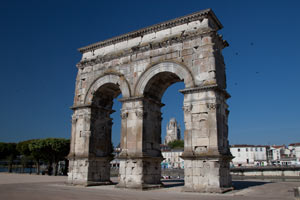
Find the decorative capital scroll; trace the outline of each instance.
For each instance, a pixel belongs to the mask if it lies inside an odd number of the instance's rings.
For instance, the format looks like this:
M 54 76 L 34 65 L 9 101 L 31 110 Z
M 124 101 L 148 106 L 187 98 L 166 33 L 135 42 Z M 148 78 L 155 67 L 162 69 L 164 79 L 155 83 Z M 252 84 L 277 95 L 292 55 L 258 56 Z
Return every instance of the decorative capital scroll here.
M 71 121 L 73 125 L 74 124 L 76 123 L 78 119 L 77 120 L 77 116 L 72 116 L 72 117 Z
M 138 110 L 134 113 L 136 113 L 136 115 L 139 119 L 143 119 L 144 116 L 146 116 L 146 112 L 143 112 L 142 110 Z
M 193 106 L 191 103 L 190 105 L 184 106 L 183 107 L 183 111 L 186 112 L 191 112 L 191 111 L 193 107 Z
M 209 110 L 215 110 L 219 108 L 219 104 L 211 103 L 207 103 L 206 105 Z
M 128 118 L 128 114 L 130 114 L 126 111 L 122 111 L 121 116 L 122 119 L 127 119 Z

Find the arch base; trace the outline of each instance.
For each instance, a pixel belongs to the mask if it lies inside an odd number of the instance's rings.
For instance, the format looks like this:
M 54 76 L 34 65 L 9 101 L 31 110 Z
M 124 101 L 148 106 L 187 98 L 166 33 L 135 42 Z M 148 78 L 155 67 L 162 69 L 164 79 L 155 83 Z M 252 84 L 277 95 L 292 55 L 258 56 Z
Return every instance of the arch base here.
M 88 186 L 103 185 L 108 185 L 113 184 L 111 180 L 110 179 L 110 165 L 111 157 L 100 157 L 102 158 L 92 159 L 87 158 L 85 159 L 77 158 L 71 160 L 70 158 L 69 163 L 69 170 L 67 184 L 72 185 Z
M 120 161 L 119 182 L 116 186 L 118 188 L 126 188 L 131 189 L 146 190 L 163 187 L 162 183 L 161 182 L 161 168 L 160 164 L 163 158 L 159 157 L 149 157 L 147 158 L 128 158 Z

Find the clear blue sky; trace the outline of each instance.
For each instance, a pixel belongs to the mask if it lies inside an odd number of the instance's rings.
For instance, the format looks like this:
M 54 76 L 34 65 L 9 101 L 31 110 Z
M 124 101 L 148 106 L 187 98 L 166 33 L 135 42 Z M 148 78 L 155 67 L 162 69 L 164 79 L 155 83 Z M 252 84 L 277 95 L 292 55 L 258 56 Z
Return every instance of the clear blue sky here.
M 299 1 L 213 1 L 209 0 L 181 1 L 170 0 L 150 1 L 53 1 L 21 1 L 8 0 L 0 3 L 0 57 L 1 63 L 0 94 L 0 141 L 9 142 L 15 142 L 27 139 L 51 137 L 70 137 L 71 117 L 72 111 L 68 108 L 73 104 L 73 99 L 77 69 L 75 65 L 80 61 L 81 56 L 77 48 L 147 26 L 207 8 L 212 8 L 224 27 L 221 33 L 231 46 L 223 50 L 227 69 L 228 92 L 233 96 L 227 101 L 230 107 L 229 130 L 229 139 L 231 144 L 286 144 L 294 142 L 300 142 L 300 88 L 300 38 Z M 179 122 L 183 127 L 182 100 L 182 95 L 176 91 L 185 86 L 179 83 L 169 87 L 162 101 L 168 105 L 163 110 L 162 132 L 164 138 L 166 122 L 175 115 Z M 118 111 L 114 116 L 113 142 L 118 144 L 120 121 Z M 120 105 L 115 105 L 114 109 L 118 110 Z

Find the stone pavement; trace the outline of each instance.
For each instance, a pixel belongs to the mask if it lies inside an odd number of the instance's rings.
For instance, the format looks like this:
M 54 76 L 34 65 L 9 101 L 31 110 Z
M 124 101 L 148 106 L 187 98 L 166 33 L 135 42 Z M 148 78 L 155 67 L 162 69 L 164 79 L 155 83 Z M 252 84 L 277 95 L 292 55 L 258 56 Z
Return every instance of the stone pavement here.
M 228 199 L 233 200 L 246 199 L 260 199 L 264 200 L 271 199 L 273 200 L 294 199 L 293 188 L 298 186 L 300 186 L 300 182 L 270 182 L 254 180 L 240 181 L 233 181 L 236 190 L 223 194 L 204 194 L 180 192 L 182 188 L 183 182 L 179 180 L 171 181 L 172 180 L 165 181 L 166 188 L 146 191 L 142 191 L 123 189 L 116 189 L 113 185 L 105 186 L 83 187 L 68 186 L 63 183 L 68 179 L 62 176 L 56 177 L 19 174 L 14 174 L 0 173 L 0 200 L 13 200 L 18 199 L 27 200 L 42 200 L 69 200 L 83 199 L 94 200 L 115 200 L 119 199 L 130 200 L 141 199 L 145 200 L 149 199 L 154 200 L 160 200 L 164 199 L 169 200 L 197 199 L 206 200 L 222 200 Z

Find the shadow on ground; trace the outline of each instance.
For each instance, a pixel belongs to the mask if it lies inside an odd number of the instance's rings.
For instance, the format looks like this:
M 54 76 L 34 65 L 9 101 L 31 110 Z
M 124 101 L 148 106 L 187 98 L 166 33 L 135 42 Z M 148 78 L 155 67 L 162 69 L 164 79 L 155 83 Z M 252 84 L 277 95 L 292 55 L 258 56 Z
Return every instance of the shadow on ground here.
M 250 181 L 243 180 L 239 181 L 232 181 L 232 184 L 234 188 L 234 190 L 240 190 L 252 187 L 259 186 L 270 183 L 271 182 L 263 181 Z M 182 179 L 163 179 L 161 180 L 164 187 L 164 188 L 168 188 L 179 187 L 184 186 L 184 180 Z M 118 181 L 116 178 L 112 180 L 113 184 L 114 185 L 115 185 L 119 182 Z
M 162 182 L 165 188 L 170 188 L 175 187 L 184 186 L 184 180 L 178 179 L 179 180 L 175 180 L 171 179 L 172 180 L 162 180 Z
M 254 181 L 232 181 L 232 184 L 234 188 L 234 190 L 240 190 L 248 188 L 262 185 L 270 183 L 270 182 Z
M 240 190 L 252 187 L 259 186 L 269 183 L 270 182 L 254 181 L 232 181 L 232 183 L 235 191 L 236 190 Z M 176 187 L 184 186 L 184 180 L 176 180 L 172 179 L 170 180 L 162 180 L 162 182 L 165 188 L 169 188 Z

